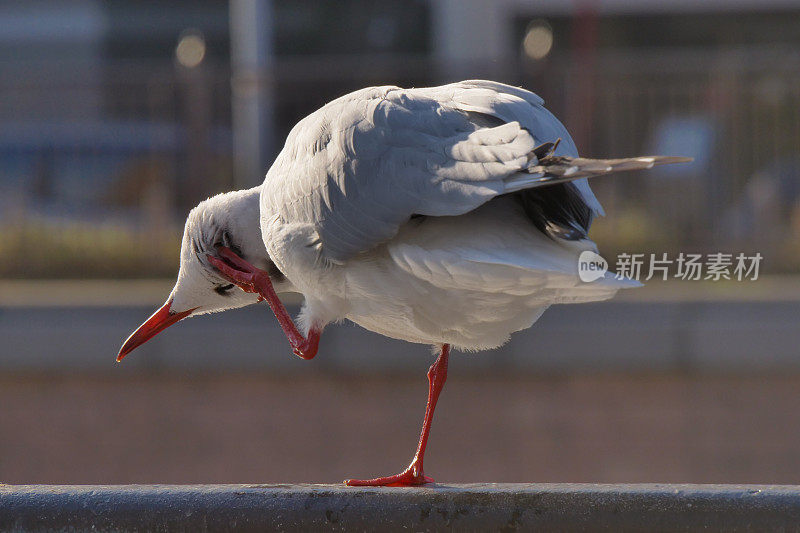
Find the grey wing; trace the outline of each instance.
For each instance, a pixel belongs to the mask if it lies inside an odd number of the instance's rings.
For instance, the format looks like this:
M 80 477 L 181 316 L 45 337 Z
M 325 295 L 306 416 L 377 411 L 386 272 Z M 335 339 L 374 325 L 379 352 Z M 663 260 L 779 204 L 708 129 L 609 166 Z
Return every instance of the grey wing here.
M 507 122 L 516 121 L 532 135 L 537 145 L 553 142 L 558 142 L 550 156 L 578 157 L 578 150 L 570 134 L 561 122 L 548 110 L 544 107 L 544 100 L 534 93 L 525 89 L 487 80 L 468 80 L 451 85 L 471 90 L 460 92 L 458 99 L 460 108 L 469 111 L 486 114 Z M 584 178 L 573 181 L 582 199 L 593 213 L 602 216 L 605 212 L 589 186 L 588 179 Z M 496 96 L 492 97 L 484 91 L 496 92 Z M 480 93 L 476 89 L 484 89 Z
M 576 147 L 563 125 L 544 107 L 541 99 L 529 91 L 493 82 L 475 80 L 438 87 L 406 90 L 394 87 L 369 88 L 335 100 L 298 124 L 267 178 L 274 190 L 281 189 L 282 216 L 288 220 L 313 223 L 319 236 L 321 259 L 340 263 L 389 239 L 414 215 L 444 216 L 464 214 L 508 190 L 507 184 L 538 162 L 533 150 L 539 144 L 562 139 L 554 155 L 577 157 Z M 584 179 L 574 181 L 584 202 L 595 214 L 603 211 Z

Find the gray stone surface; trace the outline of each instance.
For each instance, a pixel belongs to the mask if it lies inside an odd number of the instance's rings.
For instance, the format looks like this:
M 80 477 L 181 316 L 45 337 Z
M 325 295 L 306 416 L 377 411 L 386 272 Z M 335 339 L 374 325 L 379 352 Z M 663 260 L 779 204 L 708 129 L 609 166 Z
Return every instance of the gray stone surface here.
M 157 485 L 89 486 L 0 486 L 0 531 L 340 531 L 528 531 L 532 530 L 565 531 L 795 531 L 800 530 L 800 486 L 684 485 L 487 484 L 419 487 L 415 488 L 350 488 L 339 485 L 197 485 L 179 486 Z

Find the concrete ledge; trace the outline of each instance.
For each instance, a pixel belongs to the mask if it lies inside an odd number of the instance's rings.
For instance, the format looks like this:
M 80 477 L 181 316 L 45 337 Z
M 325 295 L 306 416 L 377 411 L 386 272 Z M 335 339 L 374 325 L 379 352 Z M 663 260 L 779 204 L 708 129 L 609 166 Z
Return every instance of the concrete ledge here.
M 756 531 L 797 530 L 800 520 L 800 486 L 717 485 L 675 485 L 507 484 L 473 484 L 465 485 L 438 485 L 422 488 L 350 488 L 339 485 L 240 485 L 18 486 L 0 485 L 0 531 L 239 531 L 384 530 L 432 531 L 450 528 L 457 530 L 601 530 L 674 531 L 719 530 Z

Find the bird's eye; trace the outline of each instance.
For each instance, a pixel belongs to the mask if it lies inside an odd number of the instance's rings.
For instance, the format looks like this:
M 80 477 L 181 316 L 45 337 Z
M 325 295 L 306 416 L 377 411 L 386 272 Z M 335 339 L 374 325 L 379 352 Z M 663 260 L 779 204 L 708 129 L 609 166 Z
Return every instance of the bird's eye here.
M 214 289 L 215 292 L 221 295 L 226 295 L 234 288 L 234 284 L 230 284 L 226 285 L 216 286 Z

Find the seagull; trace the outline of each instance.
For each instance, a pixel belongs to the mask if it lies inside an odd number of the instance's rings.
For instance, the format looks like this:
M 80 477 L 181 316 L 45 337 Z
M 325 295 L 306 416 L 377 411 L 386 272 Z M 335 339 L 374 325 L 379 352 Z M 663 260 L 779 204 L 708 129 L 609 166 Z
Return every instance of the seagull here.
M 422 468 L 436 403 L 446 380 L 450 350 L 473 351 L 494 349 L 507 341 L 512 333 L 531 327 L 551 304 L 600 301 L 639 283 L 607 272 L 592 282 L 580 281 L 577 262 L 582 252 L 598 250 L 587 234 L 595 216 L 604 214 L 586 179 L 620 171 L 647 169 L 660 164 L 686 162 L 689 158 L 652 156 L 605 160 L 581 158 L 566 128 L 544 107 L 542 99 L 528 90 L 491 81 L 471 80 L 431 88 L 370 87 L 339 97 L 300 121 L 292 130 L 260 187 L 220 194 L 202 202 L 189 213 L 184 230 L 177 281 L 165 304 L 132 333 L 119 350 L 118 361 L 161 331 L 187 317 L 242 307 L 264 301 L 271 307 L 295 355 L 312 360 L 327 324 L 348 320 L 387 337 L 433 346 L 438 355 L 428 372 L 429 392 L 419 443 L 410 465 L 399 474 L 368 479 L 345 480 L 351 486 L 412 486 L 432 482 Z M 299 316 L 294 321 L 277 295 L 283 292 L 299 292 L 305 297 Z

